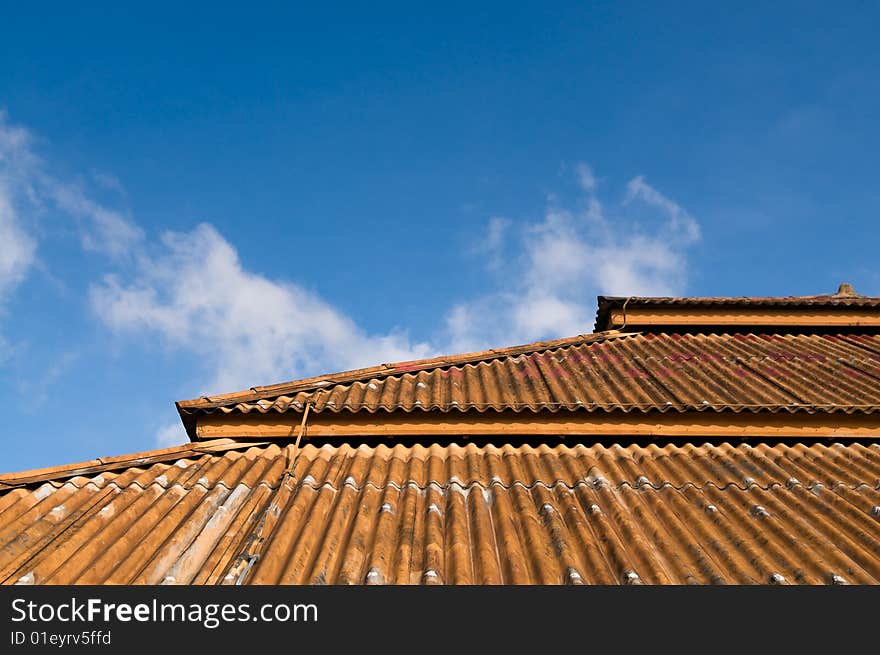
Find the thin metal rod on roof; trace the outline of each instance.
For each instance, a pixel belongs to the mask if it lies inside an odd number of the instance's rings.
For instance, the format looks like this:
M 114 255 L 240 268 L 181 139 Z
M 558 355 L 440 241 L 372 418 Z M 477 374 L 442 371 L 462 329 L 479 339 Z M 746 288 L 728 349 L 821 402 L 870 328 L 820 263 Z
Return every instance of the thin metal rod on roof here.
M 288 474 L 292 476 L 297 456 L 298 456 L 301 439 L 306 431 L 308 418 L 312 403 L 306 403 L 296 440 L 294 444 L 290 465 L 288 469 Z
M 631 296 L 627 297 L 623 304 L 622 308 L 623 318 L 623 324 L 616 330 L 623 330 L 627 323 L 627 311 L 626 313 L 627 304 L 634 298 Z
M 247 541 L 243 551 L 237 557 L 235 561 L 244 566 L 235 577 L 235 585 L 243 585 L 254 565 L 261 557 L 260 549 L 265 542 L 262 533 L 270 513 L 275 505 L 274 498 L 268 503 L 261 519 Z M 274 494 L 279 493 L 285 488 L 292 477 L 299 450 L 300 443 L 307 429 L 307 422 L 312 403 L 308 402 L 305 406 L 302 419 L 299 425 L 297 437 L 290 456 L 290 462 L 285 471 Z M 288 436 L 292 436 L 293 425 Z

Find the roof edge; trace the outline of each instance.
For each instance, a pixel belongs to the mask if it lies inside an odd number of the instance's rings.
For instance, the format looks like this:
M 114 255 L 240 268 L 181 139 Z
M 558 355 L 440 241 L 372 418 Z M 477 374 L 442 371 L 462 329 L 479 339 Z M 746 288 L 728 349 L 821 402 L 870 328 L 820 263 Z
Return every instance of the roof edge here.
M 13 488 L 35 483 L 82 475 L 86 475 L 144 464 L 148 465 L 182 458 L 189 454 L 203 454 L 219 452 L 260 445 L 265 445 L 269 443 L 264 441 L 244 441 L 228 438 L 218 438 L 209 440 L 194 442 L 177 446 L 109 457 L 102 457 L 74 463 L 15 472 L 0 474 L 0 490 Z

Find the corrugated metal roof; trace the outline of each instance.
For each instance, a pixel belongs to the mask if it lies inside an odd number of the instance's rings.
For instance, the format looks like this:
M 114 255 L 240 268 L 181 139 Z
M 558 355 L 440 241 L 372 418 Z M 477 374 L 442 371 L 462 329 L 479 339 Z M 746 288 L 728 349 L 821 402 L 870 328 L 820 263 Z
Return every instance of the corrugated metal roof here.
M 768 308 L 835 308 L 846 307 L 869 308 L 880 308 L 880 297 L 857 295 L 849 285 L 842 285 L 837 294 L 826 294 L 806 296 L 756 297 L 653 297 L 631 296 L 598 296 L 598 306 L 595 327 L 595 331 L 607 330 L 612 327 L 609 323 L 610 313 L 613 308 L 622 308 L 625 303 L 628 309 L 672 306 L 680 308 L 732 307 L 746 309 L 751 307 Z
M 520 347 L 514 354 L 492 351 L 462 357 L 465 363 L 450 364 L 447 360 L 428 360 L 346 373 L 179 403 L 179 410 L 185 422 L 202 413 L 300 412 L 308 402 L 315 412 L 401 411 L 574 410 L 601 411 L 770 411 L 870 413 L 880 409 L 880 335 L 860 334 L 823 335 L 723 334 L 612 334 L 576 338 L 534 348 Z
M 880 583 L 880 446 L 875 444 L 598 446 L 424 446 L 367 447 L 306 445 L 297 456 L 290 476 L 292 446 L 239 444 L 225 440 L 149 454 L 0 477 L 8 488 L 0 492 L 0 581 L 8 583 L 402 583 Z

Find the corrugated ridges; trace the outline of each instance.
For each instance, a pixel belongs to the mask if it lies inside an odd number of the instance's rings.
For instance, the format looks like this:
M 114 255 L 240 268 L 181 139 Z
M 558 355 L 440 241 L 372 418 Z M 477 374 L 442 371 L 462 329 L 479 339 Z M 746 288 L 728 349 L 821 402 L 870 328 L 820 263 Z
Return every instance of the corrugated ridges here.
M 518 446 L 304 446 L 290 476 L 291 446 L 270 445 L 175 455 L 137 467 L 123 464 L 91 475 L 67 475 L 0 492 L 0 580 L 4 583 L 235 583 L 417 583 L 879 583 L 880 574 L 880 445 L 820 445 Z M 243 554 L 256 554 L 249 568 Z
M 199 413 L 298 412 L 309 402 L 313 411 L 484 411 L 493 410 L 682 411 L 766 411 L 871 413 L 880 409 L 880 335 L 667 334 L 631 334 L 503 356 L 493 356 L 460 365 L 418 368 L 411 373 L 392 368 L 379 374 L 373 369 L 361 379 L 325 375 L 319 388 L 290 384 L 290 394 L 282 384 L 256 392 L 178 404 L 183 417 Z

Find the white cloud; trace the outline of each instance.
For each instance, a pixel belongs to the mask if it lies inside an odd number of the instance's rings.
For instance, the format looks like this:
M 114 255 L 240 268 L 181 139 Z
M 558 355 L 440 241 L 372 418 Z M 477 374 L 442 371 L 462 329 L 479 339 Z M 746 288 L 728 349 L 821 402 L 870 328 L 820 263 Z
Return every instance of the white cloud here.
M 6 298 L 9 293 L 24 279 L 34 261 L 36 248 L 36 241 L 26 233 L 20 223 L 20 218 L 15 208 L 11 192 L 0 181 L 0 245 L 0 301 Z
M 130 253 L 131 249 L 143 239 L 143 230 L 123 213 L 106 207 L 94 201 L 79 187 L 44 176 L 42 180 L 46 193 L 62 211 L 80 221 L 80 234 L 82 247 L 87 251 L 102 253 L 117 257 Z
M 700 231 L 697 223 L 681 206 L 674 202 L 646 183 L 643 176 L 638 176 L 628 182 L 626 204 L 636 199 L 641 200 L 662 210 L 668 216 L 670 229 L 689 241 L 696 241 L 700 236 Z
M 36 241 L 30 234 L 22 214 L 33 202 L 34 193 L 28 177 L 34 161 L 30 149 L 30 137 L 25 129 L 7 124 L 4 113 L 0 112 L 0 245 L 0 301 L 5 300 L 16 286 L 23 281 L 35 261 Z
M 0 290 L 5 279 L 7 287 L 21 281 L 34 261 L 37 243 L 32 234 L 36 233 L 35 226 L 47 216 L 47 209 L 57 209 L 60 215 L 75 221 L 80 233 L 81 243 L 84 249 L 114 256 L 124 255 L 143 238 L 143 232 L 137 224 L 122 212 L 110 208 L 94 200 L 82 185 L 61 179 L 50 173 L 45 163 L 35 152 L 32 136 L 26 128 L 10 123 L 5 113 L 0 110 L 0 237 L 4 246 L 0 256 Z M 102 184 L 111 178 L 104 176 Z
M 682 293 L 685 287 L 687 270 L 687 251 L 699 238 L 699 225 L 683 208 L 637 177 L 629 182 L 624 200 L 610 214 L 595 195 L 595 178 L 589 166 L 581 165 L 576 169 L 581 188 L 587 193 L 585 209 L 577 211 L 551 206 L 540 221 L 519 226 L 517 239 L 502 256 L 506 262 L 498 291 L 455 306 L 447 316 L 446 325 L 452 349 L 468 350 L 590 332 L 593 326 L 596 295 L 670 295 Z M 635 204 L 639 204 L 638 217 L 629 216 Z
M 164 233 L 160 252 L 155 256 L 141 256 L 135 276 L 125 282 L 111 275 L 91 288 L 91 306 L 110 327 L 120 333 L 156 333 L 170 346 L 198 354 L 211 370 L 211 378 L 200 392 L 222 392 L 319 373 L 429 355 L 433 352 L 427 344 L 411 343 L 404 332 L 392 332 L 382 335 L 368 335 L 350 319 L 315 294 L 296 284 L 274 281 L 243 269 L 235 249 L 210 225 L 201 224 L 190 233 Z

